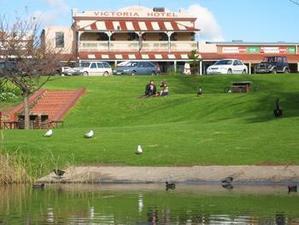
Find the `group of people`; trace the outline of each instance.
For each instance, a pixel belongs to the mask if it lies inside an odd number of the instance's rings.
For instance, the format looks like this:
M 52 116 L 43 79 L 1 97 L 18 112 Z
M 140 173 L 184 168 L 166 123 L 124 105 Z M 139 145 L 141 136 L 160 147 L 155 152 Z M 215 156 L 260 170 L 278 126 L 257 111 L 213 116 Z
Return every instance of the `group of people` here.
M 162 81 L 160 84 L 160 91 L 157 91 L 157 88 L 153 80 L 152 80 L 146 85 L 145 90 L 145 96 L 149 97 L 158 96 L 168 96 L 169 92 L 169 89 L 166 81 Z

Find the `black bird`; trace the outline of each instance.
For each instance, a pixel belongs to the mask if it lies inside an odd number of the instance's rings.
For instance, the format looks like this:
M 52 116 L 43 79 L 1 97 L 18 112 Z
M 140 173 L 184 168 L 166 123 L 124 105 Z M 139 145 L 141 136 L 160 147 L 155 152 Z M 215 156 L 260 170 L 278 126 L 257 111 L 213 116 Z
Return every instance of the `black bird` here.
M 280 102 L 279 98 L 277 98 L 275 104 L 275 109 L 273 111 L 275 117 L 278 118 L 282 117 L 283 115 L 283 111 L 281 107 L 280 106 Z
M 65 171 L 58 169 L 54 169 L 53 171 L 57 176 L 61 178 L 65 173 Z
M 297 192 L 297 185 L 289 185 L 288 188 L 288 193 L 295 192 Z
M 222 184 L 231 184 L 233 182 L 234 178 L 230 176 L 228 177 L 227 177 L 221 180 Z
M 35 183 L 37 184 L 33 184 L 32 187 L 34 189 L 44 189 L 45 185 L 44 183 Z
M 175 190 L 176 186 L 175 183 L 173 183 L 165 182 L 166 187 L 166 191 L 171 190 Z
M 230 183 L 224 183 L 223 182 L 222 187 L 229 190 L 231 190 L 235 187 Z

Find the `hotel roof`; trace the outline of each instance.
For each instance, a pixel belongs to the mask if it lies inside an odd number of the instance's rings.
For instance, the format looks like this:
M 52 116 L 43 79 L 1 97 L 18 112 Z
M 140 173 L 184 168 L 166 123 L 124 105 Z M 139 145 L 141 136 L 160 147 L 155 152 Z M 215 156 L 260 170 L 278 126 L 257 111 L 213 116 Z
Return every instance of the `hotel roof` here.
M 183 21 L 168 20 L 164 21 L 152 19 L 151 21 L 145 20 L 130 20 L 124 21 L 118 20 L 92 21 L 89 23 L 83 23 L 77 22 L 77 30 L 84 31 L 127 31 L 125 32 L 132 31 L 152 31 L 152 32 L 156 31 L 158 32 L 162 31 L 166 31 L 187 32 L 185 31 L 193 32 L 200 31 L 191 24 Z

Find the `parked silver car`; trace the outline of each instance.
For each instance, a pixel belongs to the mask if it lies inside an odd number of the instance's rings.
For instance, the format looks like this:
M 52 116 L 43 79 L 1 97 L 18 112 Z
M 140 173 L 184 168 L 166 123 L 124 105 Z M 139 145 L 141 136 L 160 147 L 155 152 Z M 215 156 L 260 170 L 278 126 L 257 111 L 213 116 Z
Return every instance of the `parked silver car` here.
M 112 74 L 112 69 L 109 63 L 100 61 L 81 61 L 79 64 L 79 66 L 73 68 L 69 67 L 65 68 L 64 69 L 62 73 L 65 75 L 71 76 L 74 75 L 82 75 L 86 76 L 99 75 L 107 76 Z
M 128 61 L 118 64 L 118 66 L 113 70 L 113 74 L 118 75 L 156 75 L 160 73 L 160 69 L 159 66 L 151 62 L 137 61 Z

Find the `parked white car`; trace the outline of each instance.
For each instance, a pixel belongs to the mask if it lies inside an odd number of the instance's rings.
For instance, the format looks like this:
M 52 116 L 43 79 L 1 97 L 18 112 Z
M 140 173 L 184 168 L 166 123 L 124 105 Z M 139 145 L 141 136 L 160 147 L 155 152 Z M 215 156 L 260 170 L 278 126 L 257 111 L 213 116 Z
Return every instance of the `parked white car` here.
M 91 76 L 94 75 L 101 75 L 105 76 L 112 75 L 112 69 L 109 63 L 100 61 L 81 61 L 78 67 L 70 68 L 65 69 L 63 73 L 65 75 L 70 75 L 68 76 L 77 75 Z
M 213 65 L 208 67 L 207 72 L 207 74 L 247 74 L 248 72 L 248 70 L 247 66 L 243 64 L 243 62 L 237 59 L 224 59 L 218 61 L 214 64 Z

